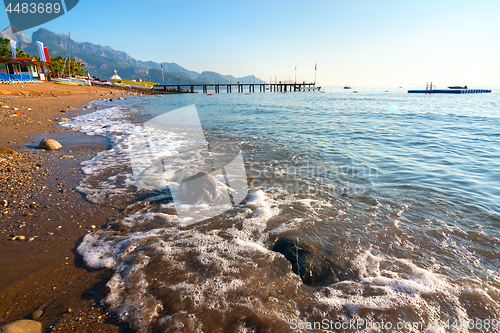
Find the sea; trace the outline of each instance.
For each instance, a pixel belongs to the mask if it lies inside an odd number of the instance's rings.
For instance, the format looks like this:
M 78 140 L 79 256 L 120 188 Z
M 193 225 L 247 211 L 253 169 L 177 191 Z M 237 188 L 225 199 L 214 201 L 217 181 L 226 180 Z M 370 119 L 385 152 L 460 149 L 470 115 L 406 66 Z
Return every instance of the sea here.
M 328 86 L 323 91 L 190 94 L 133 97 L 92 102 L 101 109 L 76 117 L 60 125 L 91 135 L 106 136 L 111 146 L 81 165 L 84 176 L 77 189 L 92 203 L 119 208 L 119 213 L 99 230 L 86 235 L 77 250 L 88 266 L 112 271 L 103 305 L 137 332 L 500 332 L 500 93 L 476 94 L 408 94 L 404 88 L 364 88 L 354 91 Z M 213 169 L 222 168 L 240 152 L 243 159 L 245 196 L 195 223 L 175 213 L 180 209 L 172 195 L 178 171 L 198 173 L 209 158 Z M 281 239 L 294 239 L 298 247 L 316 249 L 310 254 L 334 264 L 345 273 L 343 278 L 304 282 L 285 255 L 274 250 Z M 181 108 L 196 109 L 204 136 L 194 138 L 190 130 L 172 131 L 170 127 L 149 126 L 152 119 L 167 119 Z M 152 186 L 137 181 L 145 170 L 159 179 Z M 217 191 L 228 191 L 227 182 L 218 174 L 213 183 Z M 147 167 L 160 157 L 165 171 Z M 210 207 L 210 202 L 203 202 L 200 209 Z

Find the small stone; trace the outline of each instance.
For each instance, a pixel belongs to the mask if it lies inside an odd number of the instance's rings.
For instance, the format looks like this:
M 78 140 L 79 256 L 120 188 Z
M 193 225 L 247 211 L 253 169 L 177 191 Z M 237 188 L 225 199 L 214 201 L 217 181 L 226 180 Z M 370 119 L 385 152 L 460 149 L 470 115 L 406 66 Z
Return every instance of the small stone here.
M 21 241 L 25 240 L 25 236 L 21 235 L 19 236 L 17 236 L 17 240 Z
M 61 159 L 65 159 L 74 158 L 74 156 L 72 155 L 64 155 L 59 158 Z
M 39 309 L 35 311 L 31 314 L 31 318 L 34 320 L 38 320 L 43 314 L 43 311 Z
M 31 111 L 32 109 L 31 108 L 27 108 L 27 111 Z
M 3 200 L 2 203 L 3 207 L 7 207 L 8 205 L 8 201 L 7 200 Z
M 27 240 L 30 242 L 35 240 L 35 238 L 33 237 L 31 237 Z
M 95 107 L 95 109 L 100 109 L 100 107 Z
M 60 110 L 61 113 L 66 113 L 68 111 L 64 110 Z
M 23 319 L 23 320 L 14 321 L 14 322 L 7 324 L 4 325 L 0 327 L 0 333 L 41 333 L 42 331 L 42 324 L 39 322 L 32 320 Z
M 1 108 L 8 109 L 9 107 L 10 106 L 4 105 L 2 105 Z
M 60 117 L 59 122 L 66 122 L 71 120 L 68 118 L 61 118 Z
M 90 109 L 92 107 L 90 106 L 86 106 L 87 109 Z
M 93 225 L 89 228 L 92 229 L 96 229 L 96 227 L 97 226 Z
M 17 240 L 17 236 L 13 236 L 8 239 L 12 241 L 13 241 Z
M 62 146 L 60 143 L 55 140 L 50 138 L 46 138 L 46 139 L 41 140 L 38 146 L 41 149 L 52 150 L 56 150 L 61 148 Z
M 73 312 L 72 311 L 72 309 L 70 308 L 66 311 L 69 313 Z
M 13 107 L 12 106 L 11 110 L 15 111 L 19 110 L 19 108 Z
M 1 154 L 6 155 L 17 155 L 19 154 L 15 151 L 7 148 L 0 148 L 0 156 Z
M 17 111 L 18 112 L 13 113 L 18 116 L 22 115 L 22 113 Z

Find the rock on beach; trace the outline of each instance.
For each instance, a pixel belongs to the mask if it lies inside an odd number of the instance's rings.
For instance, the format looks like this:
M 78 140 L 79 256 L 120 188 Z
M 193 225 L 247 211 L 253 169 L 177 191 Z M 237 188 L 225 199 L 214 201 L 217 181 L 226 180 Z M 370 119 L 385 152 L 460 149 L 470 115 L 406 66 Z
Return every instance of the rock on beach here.
M 42 140 L 41 140 L 38 146 L 41 149 L 52 150 L 56 150 L 61 148 L 62 146 L 59 142 L 51 138 L 46 138 Z
M 18 320 L 0 327 L 0 333 L 41 333 L 42 331 L 42 327 L 41 323 L 33 320 Z
M 7 155 L 17 155 L 19 154 L 15 151 L 7 148 L 0 148 L 0 154 Z

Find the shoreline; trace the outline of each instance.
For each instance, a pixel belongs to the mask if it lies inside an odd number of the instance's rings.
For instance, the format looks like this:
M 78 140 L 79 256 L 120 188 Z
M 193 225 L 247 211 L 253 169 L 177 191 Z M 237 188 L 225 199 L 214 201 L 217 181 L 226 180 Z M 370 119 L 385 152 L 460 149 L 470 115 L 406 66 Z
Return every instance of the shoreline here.
M 9 108 L 0 107 L 0 148 L 14 149 L 19 155 L 0 155 L 0 193 L 2 198 L 0 214 L 0 265 L 4 271 L 0 277 L 0 326 L 21 319 L 35 319 L 42 323 L 43 332 L 63 331 L 86 332 L 129 332 L 128 325 L 116 321 L 99 303 L 106 293 L 105 285 L 110 276 L 109 272 L 87 268 L 76 250 L 84 235 L 100 228 L 112 216 L 119 212 L 114 208 L 96 205 L 87 201 L 75 188 L 84 176 L 79 163 L 92 158 L 99 152 L 108 148 L 109 144 L 104 137 L 91 137 L 78 132 L 57 127 L 56 118 L 73 117 L 84 111 L 90 111 L 96 107 L 83 107 L 90 101 L 133 94 L 126 91 L 95 87 L 90 91 L 90 87 L 61 86 L 54 83 L 42 83 L 26 85 L 6 85 L 7 89 L 0 91 L 0 105 Z M 55 151 L 46 151 L 35 148 L 42 137 L 53 137 L 64 146 Z

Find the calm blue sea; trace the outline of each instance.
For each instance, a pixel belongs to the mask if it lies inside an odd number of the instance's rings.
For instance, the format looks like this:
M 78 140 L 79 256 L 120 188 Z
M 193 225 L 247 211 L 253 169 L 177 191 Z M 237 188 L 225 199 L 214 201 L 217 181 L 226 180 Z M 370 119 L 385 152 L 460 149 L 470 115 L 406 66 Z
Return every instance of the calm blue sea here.
M 161 331 L 210 332 L 255 332 L 305 330 L 310 327 L 335 331 L 391 332 L 444 332 L 499 331 L 500 295 L 500 94 L 435 95 L 407 94 L 405 89 L 363 88 L 357 92 L 326 86 L 325 92 L 198 94 L 132 97 L 112 103 L 97 101 L 102 109 L 64 124 L 91 135 L 105 135 L 113 146 L 82 165 L 85 176 L 78 189 L 91 201 L 125 209 L 104 229 L 87 235 L 78 249 L 90 267 L 106 267 L 114 271 L 105 305 L 139 332 Z M 158 150 L 175 157 L 182 145 L 189 140 L 189 132 L 182 137 L 145 128 L 139 124 L 163 113 L 194 104 L 197 108 L 206 139 L 211 144 L 226 142 L 239 148 L 244 158 L 249 191 L 247 199 L 237 207 L 208 220 L 187 226 L 180 224 L 167 192 L 141 189 L 134 184 L 128 149 L 142 136 L 154 141 Z M 271 250 L 282 237 L 291 237 L 318 249 L 320 254 L 348 272 L 348 280 L 305 285 L 282 254 Z M 355 322 L 356 328 L 341 326 Z

